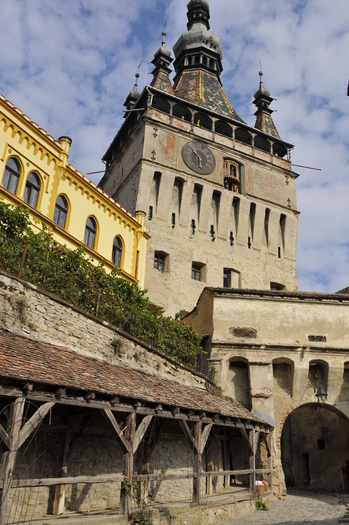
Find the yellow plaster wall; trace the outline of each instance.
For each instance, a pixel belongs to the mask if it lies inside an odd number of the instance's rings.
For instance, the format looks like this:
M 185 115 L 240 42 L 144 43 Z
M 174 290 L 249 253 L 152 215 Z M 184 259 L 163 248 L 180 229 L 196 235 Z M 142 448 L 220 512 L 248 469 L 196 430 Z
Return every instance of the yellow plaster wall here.
M 85 246 L 85 252 L 97 263 L 105 259 L 106 270 L 110 270 L 115 267 L 111 261 L 113 241 L 116 236 L 120 236 L 123 246 L 121 265 L 121 276 L 132 282 L 139 280 L 140 287 L 144 286 L 147 235 L 142 212 L 137 212 L 135 218 L 68 163 L 69 148 L 72 141 L 67 137 L 62 137 L 57 141 L 0 95 L 0 197 L 3 201 L 16 205 L 20 204 L 29 207 L 31 219 L 34 227 L 40 229 L 42 221 L 47 225 L 56 241 L 74 249 L 84 244 L 85 227 L 87 218 L 92 216 L 97 224 L 97 232 L 94 250 Z M 10 157 L 16 158 L 21 165 L 21 173 L 15 196 L 4 188 L 2 182 L 6 164 Z M 41 186 L 36 209 L 28 206 L 23 199 L 27 177 L 32 171 L 39 176 Z M 53 221 L 56 200 L 59 195 L 63 195 L 67 199 L 69 206 L 65 229 L 61 229 Z

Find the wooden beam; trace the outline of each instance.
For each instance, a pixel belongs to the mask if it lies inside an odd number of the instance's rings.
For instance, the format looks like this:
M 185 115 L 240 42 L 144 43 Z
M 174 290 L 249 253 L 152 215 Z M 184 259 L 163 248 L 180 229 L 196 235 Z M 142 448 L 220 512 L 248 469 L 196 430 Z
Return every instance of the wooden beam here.
M 211 424 L 206 425 L 202 433 L 201 442 L 201 454 L 203 453 L 208 439 L 211 431 L 213 427 L 213 423 L 209 423 Z
M 127 417 L 126 424 L 125 438 L 124 439 L 128 446 L 124 451 L 123 458 L 123 474 L 125 478 L 129 480 L 132 479 L 133 473 L 133 463 L 134 459 L 133 452 L 133 445 L 135 436 L 136 428 L 136 413 L 134 412 Z M 119 513 L 122 516 L 129 516 L 131 509 L 131 495 L 121 486 L 120 500 Z
M 11 488 L 42 487 L 56 486 L 78 484 L 98 484 L 112 482 L 122 482 L 124 479 L 124 475 L 120 473 L 118 474 L 109 474 L 93 476 L 83 476 L 67 477 L 63 478 L 59 477 L 55 478 L 28 479 L 12 480 Z M 173 474 L 163 475 L 132 475 L 132 481 L 138 482 L 153 481 L 171 481 L 189 479 L 196 477 L 197 476 L 191 473 L 177 475 Z M 200 477 L 205 478 L 220 477 L 228 475 L 248 475 L 254 472 L 248 468 L 243 470 L 221 471 L 201 472 Z M 267 469 L 256 470 L 256 473 L 269 474 L 272 472 Z M 3 486 L 3 482 L 0 482 L 0 491 Z
M 23 417 L 25 402 L 25 398 L 19 397 L 13 402 L 11 409 L 10 416 L 8 421 L 7 432 L 9 436 L 9 452 L 5 452 L 5 456 L 2 471 L 3 488 L 1 494 L 0 525 L 6 525 L 7 510 L 15 463 L 17 452 L 19 447 L 20 435 Z
M 148 428 L 151 421 L 152 421 L 153 417 L 154 416 L 150 415 L 144 418 L 138 428 L 135 434 L 133 445 L 133 454 L 135 454 L 138 448 L 138 447 L 142 440 Z
M 253 497 L 255 497 L 256 493 L 256 481 L 255 456 L 254 452 L 255 448 L 255 432 L 256 431 L 253 430 L 249 431 L 249 438 L 250 450 L 252 453 L 250 451 L 249 459 L 249 466 L 251 471 L 252 469 L 252 473 L 250 476 L 250 492 Z
M 183 432 L 189 440 L 190 443 L 195 452 L 198 452 L 196 442 L 186 421 L 184 420 L 178 420 L 180 426 Z
M 268 447 L 266 447 L 270 450 L 270 454 L 267 459 L 267 467 L 270 471 L 268 474 L 268 481 L 269 489 L 272 493 L 273 491 L 273 470 L 272 472 L 273 465 L 272 448 L 272 444 L 273 434 L 271 433 L 266 435 L 266 440 Z
M 46 415 L 52 408 L 55 404 L 54 402 L 50 402 L 41 406 L 34 414 L 25 424 L 20 432 L 19 449 L 23 444 L 41 423 Z
M 251 443 L 244 427 L 240 427 L 239 430 L 246 444 L 249 449 L 249 454 L 252 455 L 253 455 L 253 448 L 251 447 Z
M 26 393 L 26 399 L 36 402 L 54 402 L 57 404 L 84 408 L 102 410 L 108 410 L 119 413 L 129 413 L 134 411 L 134 404 L 119 403 L 114 406 L 112 398 L 110 401 L 98 400 L 86 401 L 83 396 L 69 396 L 65 395 L 61 397 L 50 392 L 40 391 L 35 391 Z M 186 412 L 181 412 L 177 414 L 173 414 L 170 410 L 163 410 L 162 412 L 156 413 L 154 408 L 143 406 L 137 409 L 137 414 L 142 415 L 157 415 L 157 417 L 165 419 L 183 420 L 187 421 L 190 420 L 189 416 Z M 235 418 L 230 421 L 226 420 L 217 420 L 214 422 L 212 418 L 207 417 L 202 422 L 209 424 L 213 423 L 216 426 L 230 428 L 244 428 L 249 431 L 257 425 L 252 424 L 244 424 Z M 20 388 L 10 387 L 4 385 L 0 385 L 0 396 L 9 397 L 20 397 L 24 394 Z M 198 415 L 195 420 L 201 420 Z M 115 402 L 119 399 L 116 397 Z
M 268 440 L 266 435 L 264 432 L 261 434 L 263 439 L 266 446 L 268 458 L 269 457 L 271 456 L 271 446 L 270 448 L 269 440 Z M 270 434 L 269 435 L 270 437 Z
M 202 422 L 200 422 L 195 425 L 194 430 L 194 436 L 196 452 L 194 460 L 193 473 L 195 477 L 193 484 L 193 504 L 200 505 L 200 476 L 202 468 L 201 462 L 202 458 L 202 452 L 201 454 L 202 446 Z
M 6 445 L 7 449 L 10 449 L 10 438 L 6 431 L 3 427 L 4 426 L 0 425 L 0 437 L 5 445 Z
M 112 482 L 122 482 L 124 478 L 123 474 L 119 473 L 120 474 L 110 474 L 94 476 L 85 476 L 63 477 L 51 478 L 31 479 L 27 479 L 13 480 L 11 487 L 14 488 L 39 487 L 47 487 L 52 486 L 61 487 L 66 485 L 79 484 L 98 484 Z M 0 488 L 3 486 L 0 484 Z
M 60 460 L 60 471 L 59 473 L 61 478 L 66 478 L 68 471 L 68 454 L 69 450 L 70 438 L 71 431 L 69 427 L 69 419 L 68 421 L 67 430 L 61 447 Z M 57 484 L 55 492 L 55 497 L 53 509 L 53 514 L 57 516 L 63 514 L 65 509 L 66 484 Z
M 112 425 L 116 433 L 125 449 L 130 453 L 132 452 L 132 448 L 130 444 L 124 436 L 124 430 L 121 429 L 117 422 L 113 413 L 110 409 L 104 409 L 104 412 L 108 419 Z
M 224 429 L 224 440 L 222 444 L 223 446 L 223 460 L 224 470 L 226 471 L 230 470 L 230 452 L 229 439 L 227 436 L 227 431 L 228 430 Z M 228 489 L 230 485 L 230 475 L 226 475 L 224 481 L 224 485 L 225 489 Z
M 256 431 L 255 436 L 255 444 L 254 453 L 255 457 L 257 453 L 257 450 L 259 442 L 261 432 L 260 431 Z
M 212 433 L 211 433 L 208 438 L 208 444 L 206 458 L 206 468 L 209 474 L 211 474 L 214 470 L 214 464 L 213 457 L 212 444 L 213 442 Z M 207 476 L 206 487 L 206 491 L 207 495 L 211 495 L 213 491 L 213 487 L 212 478 L 210 475 L 208 478 Z

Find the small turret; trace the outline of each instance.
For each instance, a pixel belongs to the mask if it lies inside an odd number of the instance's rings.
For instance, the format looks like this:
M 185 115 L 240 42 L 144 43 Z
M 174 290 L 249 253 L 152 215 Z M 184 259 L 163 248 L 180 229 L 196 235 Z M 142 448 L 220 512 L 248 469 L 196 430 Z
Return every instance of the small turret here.
M 256 118 L 255 128 L 275 137 L 280 138 L 279 134 L 271 116 L 273 110 L 269 107 L 274 98 L 272 98 L 270 92 L 264 87 L 263 80 L 263 73 L 261 70 L 259 73 L 260 78 L 260 82 L 259 89 L 254 95 L 254 103 L 258 109 L 254 114 Z
M 171 94 L 174 94 L 173 86 L 169 77 L 171 70 L 169 66 L 173 62 L 173 58 L 171 56 L 171 52 L 167 50 L 165 42 L 166 33 L 164 30 L 162 33 L 162 42 L 161 46 L 155 54 L 152 63 L 156 68 L 152 71 L 153 79 L 151 85 L 156 88 Z
M 126 108 L 126 113 L 125 111 L 124 119 L 127 115 L 127 111 L 133 109 L 136 103 L 140 96 L 140 94 L 138 91 L 138 80 L 140 76 L 138 72 L 137 72 L 135 76 L 136 79 L 135 82 L 133 90 L 130 92 L 124 104 Z

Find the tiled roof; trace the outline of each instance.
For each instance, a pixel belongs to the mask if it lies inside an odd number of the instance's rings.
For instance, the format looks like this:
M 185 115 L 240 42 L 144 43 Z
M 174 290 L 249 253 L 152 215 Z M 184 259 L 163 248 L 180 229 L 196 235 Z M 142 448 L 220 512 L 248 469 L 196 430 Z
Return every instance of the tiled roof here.
M 243 121 L 237 114 L 230 104 L 216 75 L 200 69 L 195 70 L 187 70 L 183 72 L 175 88 L 175 92 L 176 96 L 222 115 L 224 115 L 242 122 Z
M 255 128 L 260 130 L 270 135 L 280 139 L 281 138 L 279 134 L 272 118 L 270 114 L 263 112 L 261 112 L 256 119 Z
M 332 293 L 312 292 L 292 291 L 280 290 L 276 291 L 255 289 L 217 288 L 211 287 L 206 287 L 201 294 L 202 296 L 206 291 L 213 292 L 220 295 L 228 295 L 230 294 L 242 296 L 247 296 L 251 295 L 255 296 L 272 297 L 279 297 L 295 299 L 303 299 L 339 301 L 349 301 L 349 287 L 338 292 Z
M 160 70 L 154 77 L 151 83 L 151 86 L 155 88 L 163 91 L 174 96 L 175 92 L 168 74 Z
M 342 289 L 337 292 L 334 293 L 338 294 L 349 294 L 349 287 L 345 287 L 347 288 Z
M 207 390 L 182 385 L 176 382 L 123 366 L 109 363 L 103 360 L 82 355 L 67 349 L 31 339 L 4 329 L 0 327 L 0 377 L 78 390 L 116 396 L 190 410 L 219 414 L 223 416 L 261 422 L 257 417 L 253 415 L 236 401 L 231 398 L 212 393 Z

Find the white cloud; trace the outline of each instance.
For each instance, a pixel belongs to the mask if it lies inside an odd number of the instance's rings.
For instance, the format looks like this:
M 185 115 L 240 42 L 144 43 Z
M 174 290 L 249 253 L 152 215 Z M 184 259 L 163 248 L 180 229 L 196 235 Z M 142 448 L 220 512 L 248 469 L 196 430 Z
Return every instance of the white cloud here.
M 232 104 L 239 115 L 250 124 L 254 124 L 253 94 L 258 88 L 259 58 L 262 62 L 265 85 L 277 99 L 271 107 L 278 110 L 273 116 L 280 135 L 296 146 L 292 156 L 293 163 L 322 168 L 321 173 L 297 168 L 298 206 L 301 212 L 299 231 L 298 270 L 300 288 L 332 291 L 349 285 L 348 262 L 349 214 L 346 201 L 349 191 L 349 150 L 348 139 L 349 99 L 345 96 L 349 72 L 349 13 L 348 0 L 243 0 L 211 0 L 211 30 L 221 37 L 225 56 L 223 63 L 223 85 Z M 100 160 L 122 121 L 122 105 L 133 85 L 138 65 L 142 59 L 140 87 L 150 82 L 151 60 L 161 41 L 161 33 L 167 16 L 167 47 L 171 48 L 182 32 L 186 30 L 186 0 L 145 0 L 134 2 L 127 0 L 57 0 L 53 2 L 38 0 L 1 0 L 0 7 L 2 29 L 0 36 L 0 91 L 53 136 L 70 135 L 73 140 L 70 161 L 83 173 L 104 168 Z

